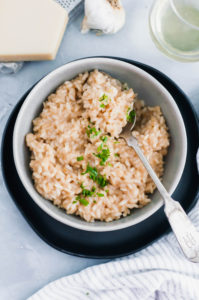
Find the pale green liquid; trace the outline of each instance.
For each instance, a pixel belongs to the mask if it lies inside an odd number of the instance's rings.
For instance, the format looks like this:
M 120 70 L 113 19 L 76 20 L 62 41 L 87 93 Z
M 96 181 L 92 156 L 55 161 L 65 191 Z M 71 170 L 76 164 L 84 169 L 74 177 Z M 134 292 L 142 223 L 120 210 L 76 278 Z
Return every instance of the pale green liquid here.
M 170 6 L 168 2 L 161 10 L 161 15 L 159 15 L 160 27 L 159 26 L 161 38 L 168 47 L 177 49 L 178 51 L 185 52 L 195 52 L 199 51 L 199 28 L 198 30 L 191 27 L 187 24 L 182 22 L 175 13 Z M 196 26 L 199 26 L 199 11 L 193 8 L 188 6 L 184 6 L 179 9 L 181 16 L 188 22 Z
M 183 19 L 189 23 L 198 27 L 199 27 L 199 10 L 195 8 L 187 6 L 182 6 L 184 7 L 178 7 L 179 14 L 181 15 Z

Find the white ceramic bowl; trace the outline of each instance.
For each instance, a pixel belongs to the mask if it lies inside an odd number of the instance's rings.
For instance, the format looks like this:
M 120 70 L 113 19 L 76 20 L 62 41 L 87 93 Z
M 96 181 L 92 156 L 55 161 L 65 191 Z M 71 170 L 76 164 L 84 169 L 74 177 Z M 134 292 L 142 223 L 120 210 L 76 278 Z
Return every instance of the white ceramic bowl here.
M 144 99 L 147 105 L 153 106 L 158 105 L 161 107 L 170 131 L 171 139 L 171 143 L 165 164 L 165 170 L 163 178 L 163 183 L 171 195 L 177 186 L 181 177 L 185 164 L 187 149 L 187 142 L 186 133 L 182 117 L 174 100 L 165 88 L 154 78 L 144 71 L 128 63 L 114 59 L 104 58 L 88 58 L 75 61 L 62 66 L 52 72 L 42 79 L 32 90 L 27 97 L 21 108 L 17 118 L 14 130 L 13 143 L 14 159 L 19 176 L 26 190 L 39 207 L 55 219 L 65 224 L 82 230 L 93 231 L 107 231 L 116 230 L 131 226 L 142 221 L 157 211 L 163 204 L 163 203 L 157 190 L 151 197 L 152 201 L 146 206 L 140 209 L 133 210 L 131 214 L 125 218 L 107 223 L 98 221 L 93 223 L 88 223 L 76 216 L 66 214 L 65 211 L 55 206 L 49 201 L 40 196 L 34 187 L 29 167 L 30 155 L 25 143 L 25 135 L 32 130 L 32 121 L 40 112 L 42 108 L 42 103 L 47 97 L 51 93 L 60 85 L 65 81 L 73 78 L 80 73 L 87 70 L 91 70 L 96 68 L 104 71 L 123 82 L 127 82 L 129 86 L 133 88 L 136 93 L 138 93 L 140 99 Z

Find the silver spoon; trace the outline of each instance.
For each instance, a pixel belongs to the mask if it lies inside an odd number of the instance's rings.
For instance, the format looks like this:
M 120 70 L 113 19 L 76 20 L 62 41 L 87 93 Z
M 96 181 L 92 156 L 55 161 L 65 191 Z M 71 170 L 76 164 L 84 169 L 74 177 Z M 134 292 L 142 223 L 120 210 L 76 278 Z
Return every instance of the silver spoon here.
M 136 122 L 136 117 L 134 117 L 133 123 L 128 123 L 123 129 L 120 135 L 120 137 L 124 139 L 128 145 L 128 146 L 133 147 L 155 184 L 164 202 L 164 211 L 167 217 L 173 231 L 184 254 L 187 259 L 193 262 L 199 262 L 199 233 L 189 219 L 179 202 L 172 199 L 167 191 L 152 168 L 148 161 L 139 147 L 137 139 L 133 136 L 132 131 Z

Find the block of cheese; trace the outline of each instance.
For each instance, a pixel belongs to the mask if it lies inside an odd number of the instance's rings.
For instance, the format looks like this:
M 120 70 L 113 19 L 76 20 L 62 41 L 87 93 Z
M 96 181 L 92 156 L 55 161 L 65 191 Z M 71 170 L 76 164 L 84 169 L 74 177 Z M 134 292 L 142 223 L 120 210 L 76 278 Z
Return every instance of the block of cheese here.
M 0 61 L 18 61 L 41 60 L 51 60 L 55 58 L 58 49 L 64 33 L 68 19 L 67 11 L 54 1 L 52 0 L 0 0 Z

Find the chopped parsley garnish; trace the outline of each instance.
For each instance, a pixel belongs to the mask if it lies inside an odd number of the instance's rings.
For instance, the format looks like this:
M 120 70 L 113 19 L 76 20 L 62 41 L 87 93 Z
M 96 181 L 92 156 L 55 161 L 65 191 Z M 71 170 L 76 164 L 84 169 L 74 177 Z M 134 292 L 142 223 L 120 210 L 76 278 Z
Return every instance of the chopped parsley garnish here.
M 79 195 L 77 196 L 76 197 L 77 202 L 78 201 L 85 206 L 87 206 L 89 203 L 89 201 L 84 198 L 80 198 L 82 197 Z
M 107 136 L 104 136 L 100 137 L 100 139 L 102 142 L 106 142 L 108 139 L 108 137 Z
M 85 197 L 90 197 L 95 193 L 96 189 L 94 186 L 93 186 L 91 190 L 86 189 L 82 183 L 81 185 L 82 190 L 81 194 Z
M 90 177 L 94 182 L 97 176 L 98 176 L 98 172 L 95 166 L 94 168 L 92 167 L 88 164 L 87 167 L 86 171 L 81 174 L 83 175 L 87 173 L 89 173 Z
M 97 151 L 98 152 L 102 151 L 103 147 L 105 146 L 107 149 L 107 145 L 104 145 L 104 144 L 104 142 L 105 144 L 108 139 L 108 137 L 107 136 L 103 136 L 101 137 L 100 138 L 100 139 L 103 143 L 100 144 L 100 146 L 98 146 Z
M 95 167 L 93 167 L 88 164 L 85 172 L 82 173 L 82 175 L 83 175 L 87 173 L 89 174 L 90 179 L 91 179 L 95 182 L 97 182 L 100 187 L 104 187 L 109 183 L 108 180 L 107 180 L 105 175 L 103 175 L 99 174 L 97 168 Z
M 104 197 L 104 194 L 100 193 L 97 193 L 97 196 L 100 197 Z
M 105 148 L 100 151 L 102 152 L 95 154 L 94 152 L 94 155 L 100 159 L 100 165 L 105 165 L 105 163 L 109 157 L 110 155 L 110 150 L 107 148 Z M 97 150 L 98 152 L 98 149 Z
M 108 101 L 108 95 L 104 94 L 99 98 L 100 103 L 101 102 L 104 101 Z
M 99 135 L 101 131 L 96 131 L 98 130 L 94 127 L 91 127 L 89 124 L 88 127 L 86 130 L 87 135 L 89 138 L 93 138 Z
M 82 205 L 87 206 L 89 205 L 89 203 L 86 199 L 82 198 L 80 199 L 79 200 L 79 201 Z
M 117 153 L 114 154 L 115 157 L 119 157 L 120 155 Z
M 73 204 L 77 203 L 77 200 L 75 200 L 71 203 Z
M 94 201 L 92 202 L 96 204 L 97 203 L 95 199 Z
M 100 165 L 105 165 L 105 163 L 109 157 L 110 155 L 110 151 L 105 143 L 105 146 L 104 144 L 108 139 L 108 137 L 107 136 L 104 136 L 100 137 L 100 138 L 103 143 L 99 144 L 101 145 L 97 147 L 97 152 L 99 153 L 94 153 L 92 154 L 100 159 Z M 104 147 L 106 148 L 103 148 Z
M 100 144 L 101 145 L 97 147 L 97 152 L 100 152 L 103 148 L 103 144 L 104 143 Z
M 114 144 L 116 144 L 121 143 L 119 141 L 115 141 Z
M 97 179 L 97 183 L 98 183 L 100 187 L 105 187 L 109 182 L 106 178 L 106 176 L 104 175 L 99 174 Z
M 78 158 L 77 156 L 77 161 L 81 161 L 85 159 L 84 158 L 83 156 L 79 156 Z
M 105 108 L 106 105 L 107 107 L 108 103 L 108 99 L 109 101 L 108 95 L 104 94 L 99 98 L 100 103 L 101 102 L 104 102 L 101 104 L 100 105 L 101 108 Z
M 101 108 L 105 108 L 105 104 L 101 104 L 100 107 Z
M 126 115 L 126 120 L 129 122 L 133 123 L 135 118 L 136 114 L 135 110 L 131 110 L 129 113 L 130 108 L 128 108 Z
M 112 164 L 108 162 L 108 166 L 113 167 L 113 165 Z
M 76 203 L 78 200 L 82 205 L 86 206 L 89 205 L 89 201 L 86 199 L 84 198 L 93 196 L 94 192 L 95 194 L 96 188 L 93 186 L 91 190 L 86 189 L 83 184 L 83 183 L 80 185 L 82 189 L 82 192 L 77 196 L 76 197 L 76 201 L 73 201 L 73 203 Z
M 105 190 L 106 193 L 110 193 L 109 192 L 108 188 L 107 190 Z

